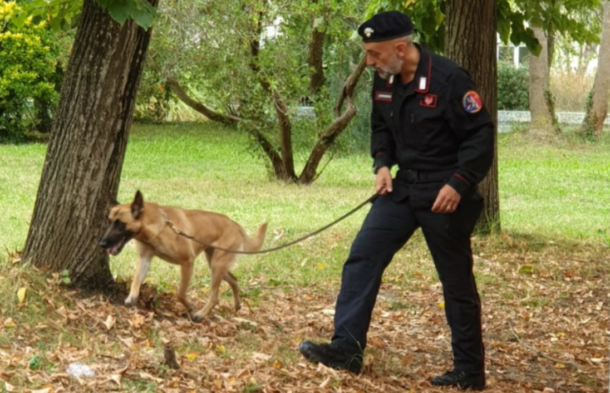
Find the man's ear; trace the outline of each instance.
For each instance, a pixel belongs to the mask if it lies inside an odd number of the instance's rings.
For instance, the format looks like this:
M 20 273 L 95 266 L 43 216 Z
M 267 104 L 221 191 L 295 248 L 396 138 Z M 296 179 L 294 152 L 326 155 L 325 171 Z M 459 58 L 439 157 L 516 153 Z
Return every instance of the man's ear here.
M 394 48 L 396 52 L 397 57 L 400 59 L 404 58 L 406 54 L 407 45 L 406 42 L 400 41 L 395 44 Z
M 131 213 L 134 219 L 138 219 L 144 209 L 144 203 L 142 193 L 138 190 L 137 190 L 133 201 L 131 205 Z

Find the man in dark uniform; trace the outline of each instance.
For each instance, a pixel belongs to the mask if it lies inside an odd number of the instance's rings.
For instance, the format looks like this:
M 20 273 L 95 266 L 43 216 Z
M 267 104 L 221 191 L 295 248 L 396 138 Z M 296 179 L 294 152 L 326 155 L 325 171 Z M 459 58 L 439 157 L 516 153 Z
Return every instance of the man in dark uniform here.
M 376 69 L 372 98 L 373 102 L 371 150 L 374 160 L 375 186 L 379 196 L 374 202 L 353 244 L 343 269 L 341 286 L 336 305 L 333 336 L 330 345 L 303 341 L 298 349 L 310 361 L 357 373 L 361 370 L 366 337 L 383 273 L 396 252 L 402 248 L 417 228 L 421 228 L 442 284 L 447 321 L 451 329 L 454 369 L 431 380 L 433 385 L 458 387 L 464 389 L 482 390 L 485 386 L 484 350 L 481 328 L 481 305 L 474 277 L 470 237 L 484 205 L 475 187 L 485 177 L 492 163 L 494 146 L 494 126 L 467 72 L 448 59 L 432 53 L 412 42 L 413 24 L 406 15 L 395 11 L 377 14 L 359 27 L 358 32 L 362 38 L 368 65 Z M 398 165 L 396 177 L 392 180 L 390 168 Z

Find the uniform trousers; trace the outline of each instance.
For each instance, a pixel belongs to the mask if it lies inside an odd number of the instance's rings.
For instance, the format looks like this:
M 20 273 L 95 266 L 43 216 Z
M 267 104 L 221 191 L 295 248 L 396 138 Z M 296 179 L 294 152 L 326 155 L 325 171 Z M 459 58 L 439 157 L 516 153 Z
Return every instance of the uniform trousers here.
M 348 258 L 343 267 L 340 292 L 337 298 L 332 345 L 347 351 L 361 353 L 366 347 L 366 337 L 384 271 L 397 251 L 401 249 L 417 229 L 421 228 L 436 268 L 443 290 L 446 316 L 451 332 L 451 343 L 453 352 L 454 370 L 469 373 L 479 373 L 484 371 L 484 350 L 481 327 L 481 306 L 473 272 L 473 262 L 470 237 L 483 207 L 483 200 L 477 193 L 462 198 L 455 212 L 448 214 L 433 213 L 430 209 L 431 205 L 423 207 L 410 202 L 410 198 L 398 201 L 389 194 L 376 198 L 351 248 Z M 407 329 L 409 321 L 404 321 Z

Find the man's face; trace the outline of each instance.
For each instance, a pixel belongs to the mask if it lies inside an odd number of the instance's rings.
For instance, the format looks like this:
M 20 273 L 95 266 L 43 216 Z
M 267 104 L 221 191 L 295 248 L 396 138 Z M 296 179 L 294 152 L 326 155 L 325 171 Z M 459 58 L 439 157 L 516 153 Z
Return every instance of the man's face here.
M 390 41 L 364 43 L 363 47 L 366 53 L 367 66 L 374 67 L 377 72 L 382 79 L 387 79 L 392 75 L 398 74 L 401 69 L 403 61 L 402 59 L 404 51 L 397 50 L 397 43 Z

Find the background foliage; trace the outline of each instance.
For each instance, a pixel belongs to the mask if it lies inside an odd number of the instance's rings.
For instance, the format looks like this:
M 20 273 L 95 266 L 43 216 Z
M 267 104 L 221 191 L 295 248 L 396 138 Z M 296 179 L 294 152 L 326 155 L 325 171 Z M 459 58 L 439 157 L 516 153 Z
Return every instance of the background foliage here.
M 53 43 L 53 39 L 44 22 L 34 23 L 31 17 L 22 21 L 18 18 L 21 8 L 15 3 L 4 3 L 0 4 L 0 140 L 17 142 L 25 140 L 28 134 L 37 131 L 49 132 L 50 126 L 50 118 L 57 104 L 58 94 L 57 90 L 61 82 L 61 73 L 56 72 L 58 54 Z
M 529 97 L 528 93 L 529 75 L 527 65 L 516 68 L 512 63 L 501 61 L 498 64 L 498 110 L 529 110 Z
M 269 3 L 260 1 L 250 2 L 232 0 L 221 3 L 200 1 L 186 2 L 167 1 L 160 4 L 159 19 L 155 27 L 142 83 L 143 88 L 138 99 L 138 115 L 140 119 L 162 121 L 172 104 L 164 86 L 166 80 L 173 79 L 188 87 L 189 95 L 217 111 L 238 116 L 246 121 L 239 124 L 243 129 L 256 128 L 272 141 L 277 143 L 275 109 L 265 85 L 278 92 L 287 107 L 293 123 L 293 141 L 295 148 L 304 154 L 316 138 L 323 125 L 331 119 L 336 98 L 345 79 L 351 72 L 361 55 L 359 41 L 353 35 L 363 11 L 356 1 L 332 1 L 328 2 L 284 1 Z M 310 70 L 307 64 L 308 46 L 313 28 L 325 32 L 324 59 L 325 83 L 321 91 L 312 96 L 309 87 Z M 257 54 L 252 53 L 252 44 L 260 45 Z M 303 111 L 302 106 L 313 106 L 313 110 Z M 359 89 L 368 96 L 368 87 Z

